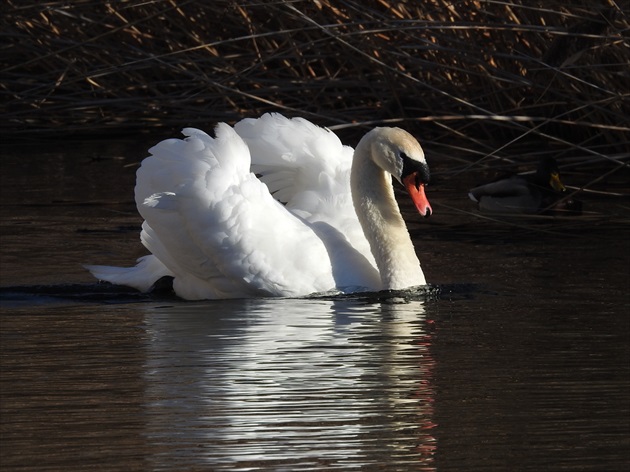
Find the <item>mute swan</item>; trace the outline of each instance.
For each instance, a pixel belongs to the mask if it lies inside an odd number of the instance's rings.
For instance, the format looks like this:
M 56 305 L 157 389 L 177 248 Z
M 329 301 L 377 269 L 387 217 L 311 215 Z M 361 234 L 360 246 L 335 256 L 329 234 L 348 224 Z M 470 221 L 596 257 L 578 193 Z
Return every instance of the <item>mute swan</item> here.
M 484 212 L 530 214 L 535 214 L 554 204 L 559 198 L 559 192 L 567 191 L 560 179 L 558 167 L 556 160 L 548 156 L 540 160 L 535 174 L 530 176 L 515 175 L 503 178 L 471 189 L 468 197 L 479 204 L 479 209 Z
M 189 128 L 182 130 L 187 139 L 168 139 L 153 147 L 137 172 L 135 199 L 139 212 L 144 219 L 140 240 L 152 254 L 138 259 L 136 267 L 85 266 L 98 279 L 147 291 L 163 276 L 172 276 L 174 292 L 183 299 L 208 299 L 265 296 L 302 296 L 317 292 L 400 289 L 427 284 L 395 198 L 390 175 L 405 186 L 420 214 L 427 217 L 433 212 L 423 190 L 429 179 L 429 170 L 421 146 L 410 134 L 400 128 L 375 128 L 361 139 L 355 151 L 343 145 L 334 133 L 300 118 L 289 119 L 277 114 L 266 114 L 257 119 L 244 119 L 232 127 L 224 123 L 217 124 L 214 139 L 201 131 Z

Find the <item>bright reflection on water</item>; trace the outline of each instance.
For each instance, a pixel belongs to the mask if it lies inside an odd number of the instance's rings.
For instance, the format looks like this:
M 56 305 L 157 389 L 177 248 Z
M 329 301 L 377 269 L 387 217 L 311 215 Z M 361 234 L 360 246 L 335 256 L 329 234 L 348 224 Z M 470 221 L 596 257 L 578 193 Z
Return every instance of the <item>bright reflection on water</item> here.
M 419 301 L 400 303 L 374 303 L 343 300 L 261 300 L 192 304 L 150 308 L 146 318 L 148 334 L 146 372 L 148 435 L 161 452 L 153 456 L 157 464 L 180 463 L 185 456 L 205 457 L 214 467 L 239 463 L 244 467 L 265 464 L 272 468 L 290 459 L 291 469 L 317 467 L 348 469 L 370 463 L 413 464 L 416 470 L 433 470 L 434 439 L 431 434 L 433 395 L 431 377 L 433 362 L 429 350 L 431 338 L 427 331 L 423 303 Z

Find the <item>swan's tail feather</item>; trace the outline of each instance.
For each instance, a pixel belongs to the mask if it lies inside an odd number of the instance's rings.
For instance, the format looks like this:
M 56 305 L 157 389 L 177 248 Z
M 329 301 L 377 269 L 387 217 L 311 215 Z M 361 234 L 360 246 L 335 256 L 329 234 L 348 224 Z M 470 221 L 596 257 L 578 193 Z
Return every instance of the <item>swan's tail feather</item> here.
M 97 265 L 85 265 L 84 267 L 91 272 L 94 277 L 100 280 L 109 282 L 118 285 L 123 285 L 132 287 L 144 292 L 148 292 L 153 286 L 157 280 L 164 276 L 174 276 L 154 255 L 148 255 L 138 259 L 136 267 L 120 267 Z

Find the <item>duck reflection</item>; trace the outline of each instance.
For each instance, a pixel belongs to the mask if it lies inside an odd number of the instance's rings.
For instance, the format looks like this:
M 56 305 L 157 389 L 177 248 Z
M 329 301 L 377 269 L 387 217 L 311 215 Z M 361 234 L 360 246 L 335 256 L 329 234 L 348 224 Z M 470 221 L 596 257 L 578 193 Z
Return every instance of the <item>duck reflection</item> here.
M 161 465 L 203 462 L 218 467 L 237 464 L 241 467 L 291 465 L 293 471 L 303 467 L 346 467 L 380 463 L 424 465 L 423 470 L 433 470 L 435 440 L 432 434 L 432 361 L 424 301 L 380 302 L 358 299 L 272 299 L 178 304 L 148 309 L 145 322 L 152 339 L 147 344 L 147 397 L 148 439 L 161 453 L 155 456 Z

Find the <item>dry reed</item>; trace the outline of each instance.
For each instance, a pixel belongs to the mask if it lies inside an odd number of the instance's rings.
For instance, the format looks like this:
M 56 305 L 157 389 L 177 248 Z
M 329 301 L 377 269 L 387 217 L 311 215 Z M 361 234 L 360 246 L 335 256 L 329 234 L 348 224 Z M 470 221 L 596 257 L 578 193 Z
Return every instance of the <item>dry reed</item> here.
M 0 82 L 2 124 L 0 132 L 6 140 L 37 136 L 71 136 L 118 135 L 159 130 L 174 132 L 185 125 L 209 129 L 216 121 L 231 121 L 272 111 L 301 116 L 351 135 L 375 124 L 394 123 L 412 130 L 437 154 L 460 156 L 450 171 L 461 172 L 475 166 L 515 161 L 512 157 L 527 147 L 529 159 L 549 151 L 562 158 L 564 167 L 605 162 L 609 168 L 627 170 L 630 147 L 630 16 L 627 0 L 548 0 L 544 1 L 458 0 L 394 1 L 388 0 L 283 0 L 273 1 L 217 0 L 211 2 L 164 0 L 79 1 L 6 1 L 2 17 L 3 45 Z

